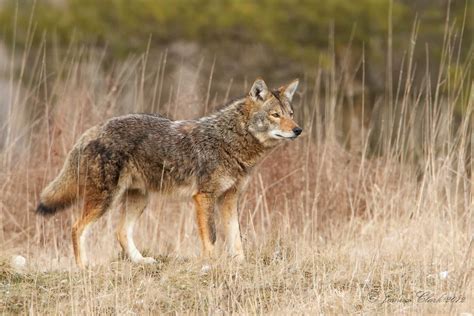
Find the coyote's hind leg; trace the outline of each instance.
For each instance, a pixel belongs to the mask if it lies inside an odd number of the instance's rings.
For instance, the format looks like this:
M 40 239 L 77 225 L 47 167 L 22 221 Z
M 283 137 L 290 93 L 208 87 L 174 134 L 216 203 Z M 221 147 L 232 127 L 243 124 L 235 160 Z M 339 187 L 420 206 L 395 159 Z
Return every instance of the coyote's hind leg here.
M 83 212 L 81 218 L 76 221 L 72 228 L 72 239 L 75 258 L 77 263 L 80 268 L 85 268 L 87 264 L 87 257 L 85 245 L 85 240 L 86 236 L 91 224 L 103 215 L 107 210 L 109 206 L 110 199 L 106 198 L 92 199 L 86 197 L 84 203 L 84 207 Z
M 133 238 L 133 234 L 134 226 L 137 220 L 143 212 L 148 202 L 148 195 L 138 190 L 130 190 L 124 193 L 121 213 L 121 217 L 117 233 L 118 240 L 123 250 L 134 263 L 153 263 L 157 261 L 151 257 L 143 257 L 142 255 L 136 247 Z

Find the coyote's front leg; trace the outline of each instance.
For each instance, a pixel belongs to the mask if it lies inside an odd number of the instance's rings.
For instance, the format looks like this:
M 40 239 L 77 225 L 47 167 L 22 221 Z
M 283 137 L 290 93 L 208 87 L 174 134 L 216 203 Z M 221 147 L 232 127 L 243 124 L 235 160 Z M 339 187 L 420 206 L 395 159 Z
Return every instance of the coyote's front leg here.
M 246 260 L 245 259 L 242 245 L 240 229 L 238 211 L 238 192 L 236 188 L 232 188 L 223 194 L 222 201 L 220 207 L 220 211 L 221 213 L 225 231 L 225 241 L 228 253 L 235 258 L 240 261 Z
M 198 193 L 193 196 L 196 208 L 197 221 L 202 247 L 202 257 L 209 258 L 213 255 L 214 245 L 216 241 L 216 233 L 214 217 L 214 212 L 216 199 L 213 194 L 205 193 Z

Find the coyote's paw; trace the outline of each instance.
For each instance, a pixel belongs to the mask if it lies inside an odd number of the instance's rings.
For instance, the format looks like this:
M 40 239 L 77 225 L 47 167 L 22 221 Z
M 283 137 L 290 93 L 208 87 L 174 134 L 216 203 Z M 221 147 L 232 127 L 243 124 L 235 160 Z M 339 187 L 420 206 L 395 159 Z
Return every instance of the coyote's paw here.
M 151 264 L 156 263 L 156 260 L 154 258 L 150 257 L 141 257 L 143 258 L 138 258 L 135 260 L 134 261 L 135 263 L 144 264 Z
M 201 273 L 204 274 L 208 274 L 206 273 L 210 272 L 211 268 L 211 265 L 207 264 L 204 264 L 201 269 Z
M 144 257 L 142 263 L 147 264 L 151 264 L 156 263 L 156 260 L 154 258 L 150 257 Z

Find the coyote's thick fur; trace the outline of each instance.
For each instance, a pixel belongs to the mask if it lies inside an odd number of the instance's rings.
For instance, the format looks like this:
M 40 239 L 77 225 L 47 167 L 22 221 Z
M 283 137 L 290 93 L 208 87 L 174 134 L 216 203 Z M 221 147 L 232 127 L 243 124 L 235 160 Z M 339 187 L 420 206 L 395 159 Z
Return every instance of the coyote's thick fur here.
M 70 205 L 80 197 L 84 199 L 83 213 L 72 229 L 72 238 L 75 257 L 79 266 L 84 267 L 87 262 L 84 249 L 84 236 L 89 225 L 100 217 L 113 205 L 120 203 L 122 210 L 117 236 L 121 246 L 133 262 L 146 263 L 154 262 L 153 258 L 143 257 L 134 244 L 133 237 L 134 224 L 147 205 L 149 192 L 170 193 L 179 192 L 192 195 L 196 208 L 198 228 L 202 245 L 202 256 L 211 257 L 216 239 L 214 219 L 214 209 L 219 206 L 225 229 L 225 241 L 229 253 L 239 259 L 244 260 L 238 218 L 237 201 L 242 188 L 252 169 L 264 154 L 284 140 L 296 138 L 303 131 L 293 120 L 292 98 L 298 85 L 298 80 L 271 92 L 262 79 L 256 79 L 248 95 L 229 104 L 211 115 L 195 120 L 173 121 L 156 114 L 134 114 L 113 118 L 100 125 L 91 128 L 82 135 L 69 154 L 59 175 L 42 192 L 37 212 L 44 215 L 52 214 Z

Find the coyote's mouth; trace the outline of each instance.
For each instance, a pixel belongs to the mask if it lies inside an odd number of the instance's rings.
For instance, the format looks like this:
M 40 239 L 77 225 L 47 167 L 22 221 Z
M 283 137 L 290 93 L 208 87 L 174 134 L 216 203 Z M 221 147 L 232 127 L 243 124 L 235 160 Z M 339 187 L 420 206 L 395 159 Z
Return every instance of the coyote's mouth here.
M 290 136 L 284 136 L 280 134 L 276 133 L 272 134 L 278 138 L 283 139 L 294 140 L 297 136 L 298 135 Z

